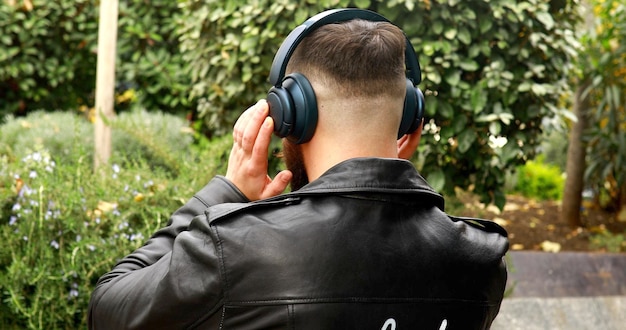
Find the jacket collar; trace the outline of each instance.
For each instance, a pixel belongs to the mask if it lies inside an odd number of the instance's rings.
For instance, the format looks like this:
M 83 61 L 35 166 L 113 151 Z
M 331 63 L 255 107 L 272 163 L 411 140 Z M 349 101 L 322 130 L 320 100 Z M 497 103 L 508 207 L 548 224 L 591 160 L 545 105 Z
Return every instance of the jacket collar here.
M 405 160 L 382 158 L 353 158 L 340 163 L 332 167 L 316 180 L 304 186 L 300 190 L 249 203 L 223 203 L 211 206 L 211 210 L 208 214 L 211 223 L 229 215 L 250 209 L 272 205 L 284 205 L 298 203 L 302 197 L 315 196 L 369 194 L 379 196 L 384 195 L 384 199 L 397 201 L 402 200 L 408 201 L 412 204 L 417 203 L 436 207 L 444 211 L 444 200 L 442 196 L 432 189 L 416 170 L 411 162 Z
M 436 205 L 443 210 L 443 197 L 435 191 L 417 171 L 411 162 L 402 159 L 380 158 L 354 158 L 342 162 L 332 167 L 320 177 L 292 194 L 299 195 L 304 195 L 322 193 L 350 193 L 359 192 L 405 194 L 425 194 L 436 199 Z

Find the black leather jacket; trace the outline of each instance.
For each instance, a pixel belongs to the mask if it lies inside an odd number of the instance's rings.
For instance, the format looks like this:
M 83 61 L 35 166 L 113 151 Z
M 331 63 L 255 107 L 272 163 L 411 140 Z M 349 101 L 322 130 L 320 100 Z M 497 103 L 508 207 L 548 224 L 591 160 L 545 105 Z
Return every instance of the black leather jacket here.
M 443 213 L 443 198 L 433 191 L 407 160 L 364 158 L 349 160 L 335 166 L 318 179 L 298 191 L 255 202 L 247 202 L 245 197 L 223 177 L 216 177 L 191 200 L 173 215 L 168 226 L 156 232 L 147 244 L 121 260 L 114 269 L 99 280 L 89 307 L 90 327 L 100 329 L 143 328 L 148 329 L 398 329 L 487 329 L 498 312 L 505 288 L 506 271 L 503 259 L 508 247 L 507 233 L 493 222 L 454 218 Z

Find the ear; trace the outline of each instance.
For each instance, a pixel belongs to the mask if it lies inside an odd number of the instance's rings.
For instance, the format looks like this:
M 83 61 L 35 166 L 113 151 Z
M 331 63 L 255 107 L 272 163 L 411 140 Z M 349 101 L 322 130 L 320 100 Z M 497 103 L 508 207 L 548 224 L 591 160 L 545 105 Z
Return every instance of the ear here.
M 398 146 L 398 158 L 405 159 L 410 159 L 416 151 L 420 141 L 423 125 L 423 119 L 422 121 L 417 129 L 412 133 L 403 135 L 397 142 Z

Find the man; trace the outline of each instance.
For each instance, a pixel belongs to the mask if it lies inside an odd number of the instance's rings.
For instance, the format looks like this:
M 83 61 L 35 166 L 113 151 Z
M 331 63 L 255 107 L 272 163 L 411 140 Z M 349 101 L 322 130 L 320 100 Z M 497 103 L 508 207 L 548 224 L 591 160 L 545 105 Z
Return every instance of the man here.
M 314 107 L 314 126 L 303 129 L 312 132 L 306 138 L 284 134 L 284 152 L 288 168 L 272 179 L 267 175 L 267 152 L 274 127 L 283 115 L 272 113 L 264 99 L 243 113 L 234 126 L 234 143 L 225 177 L 217 176 L 172 216 L 168 226 L 160 230 L 145 245 L 120 261 L 112 271 L 100 278 L 91 300 L 89 321 L 93 329 L 147 328 L 148 329 L 488 329 L 499 310 L 507 277 L 503 257 L 508 247 L 505 231 L 491 222 L 453 218 L 443 212 L 444 199 L 430 188 L 408 160 L 419 145 L 421 126 L 397 139 L 403 121 L 408 95 L 414 87 L 405 78 L 405 57 L 410 46 L 400 28 L 378 19 L 368 20 L 369 14 L 339 11 L 349 17 L 365 17 L 367 20 L 342 18 L 335 23 L 324 14 L 325 23 L 302 35 L 288 52 L 287 74 L 283 81 L 283 68 L 269 76 L 278 90 L 282 84 L 296 94 L 298 90 L 312 88 L 309 94 L 303 91 L 303 102 Z M 283 106 L 279 99 L 282 92 L 273 90 L 268 95 L 273 113 Z M 280 195 L 291 180 L 292 192 Z M 284 56 L 283 46 L 276 57 Z

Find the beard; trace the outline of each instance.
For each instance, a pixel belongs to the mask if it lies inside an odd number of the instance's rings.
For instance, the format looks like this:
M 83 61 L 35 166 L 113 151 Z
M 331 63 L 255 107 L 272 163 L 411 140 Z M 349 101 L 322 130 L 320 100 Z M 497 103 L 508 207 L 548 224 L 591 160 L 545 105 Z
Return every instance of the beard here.
M 305 185 L 309 183 L 308 177 L 304 163 L 302 151 L 300 145 L 293 143 L 286 139 L 283 139 L 283 155 L 284 159 L 287 169 L 291 171 L 293 175 L 290 183 L 291 191 L 297 191 Z

